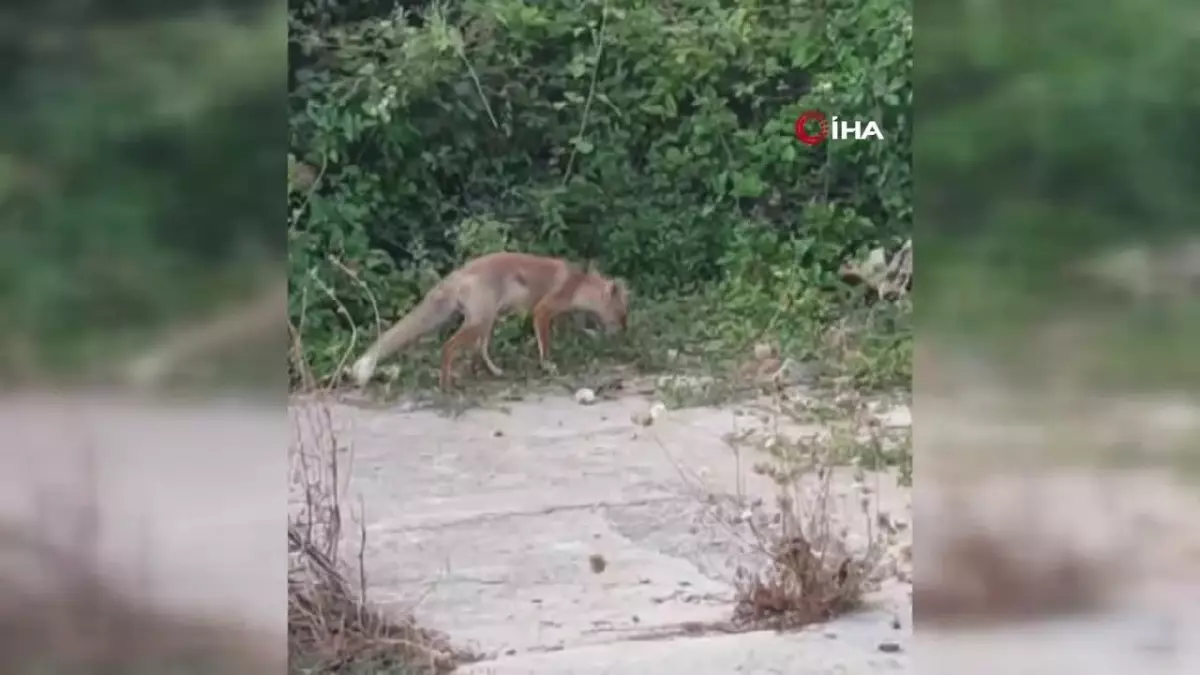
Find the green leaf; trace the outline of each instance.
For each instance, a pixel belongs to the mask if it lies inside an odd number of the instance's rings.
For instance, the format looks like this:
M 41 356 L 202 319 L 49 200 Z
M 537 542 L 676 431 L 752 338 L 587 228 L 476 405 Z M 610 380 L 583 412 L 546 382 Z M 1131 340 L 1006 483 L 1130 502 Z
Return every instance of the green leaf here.
M 733 192 L 735 196 L 742 197 L 757 197 L 762 195 L 766 190 L 766 185 L 757 174 L 738 172 L 733 174 Z

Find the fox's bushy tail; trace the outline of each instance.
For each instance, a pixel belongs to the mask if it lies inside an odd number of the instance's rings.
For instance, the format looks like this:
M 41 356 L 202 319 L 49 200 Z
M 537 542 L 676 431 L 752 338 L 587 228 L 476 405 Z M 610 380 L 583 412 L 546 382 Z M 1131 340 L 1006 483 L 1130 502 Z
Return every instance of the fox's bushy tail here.
M 352 367 L 352 375 L 359 386 L 364 385 L 372 376 L 379 361 L 391 355 L 425 335 L 439 328 L 450 320 L 458 310 L 457 299 L 453 290 L 449 285 L 443 282 L 430 291 L 417 306 L 383 333 L 363 354 Z

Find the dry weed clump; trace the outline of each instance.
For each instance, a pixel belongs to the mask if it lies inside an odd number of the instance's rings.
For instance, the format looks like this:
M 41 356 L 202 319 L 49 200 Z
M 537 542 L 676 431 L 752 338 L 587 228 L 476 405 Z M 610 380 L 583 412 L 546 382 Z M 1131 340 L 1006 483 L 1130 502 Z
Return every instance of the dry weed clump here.
M 736 580 L 737 598 L 733 620 L 736 626 L 747 629 L 791 629 L 826 620 L 859 608 L 868 585 L 868 577 L 880 561 L 882 549 L 873 547 L 856 553 L 812 516 L 803 525 L 797 517 L 799 511 L 788 498 L 780 498 L 779 509 L 781 526 L 776 528 L 752 527 L 767 561 L 757 572 L 745 566 L 739 567 Z
M 292 673 L 446 673 L 475 655 L 452 648 L 444 635 L 418 627 L 411 616 L 395 618 L 372 607 L 368 599 L 364 560 L 365 528 L 356 533 L 357 560 L 350 563 L 341 554 L 346 548 L 342 529 L 345 462 L 351 459 L 349 449 L 340 444 L 328 405 L 322 397 L 293 404 L 294 438 L 290 450 L 293 503 L 289 512 L 288 539 L 289 544 L 288 607 L 289 657 Z M 351 583 L 350 576 L 357 576 L 357 584 Z
M 966 625 L 1024 620 L 1090 612 L 1101 608 L 1109 598 L 1114 582 L 1109 566 L 1072 548 L 1062 542 L 1034 536 L 1027 522 L 1008 534 L 977 527 L 966 517 L 955 517 L 945 543 L 937 553 L 937 573 L 920 572 L 914 580 L 914 621 L 930 625 Z
M 899 530 L 887 514 L 878 512 L 871 495 L 875 490 L 866 485 L 865 457 L 848 453 L 851 448 L 880 448 L 888 445 L 874 437 L 882 432 L 864 404 L 854 397 L 855 406 L 843 397 L 831 408 L 809 401 L 791 403 L 777 397 L 769 418 L 784 417 L 791 420 L 811 423 L 815 418 L 826 424 L 830 433 L 808 438 L 789 438 L 776 429 L 760 436 L 760 445 L 774 460 L 754 467 L 757 473 L 773 478 L 780 492 L 773 514 L 756 501 L 737 518 L 749 528 L 757 561 L 738 566 L 735 581 L 737 597 L 733 624 L 742 629 L 792 629 L 833 618 L 862 607 L 865 595 L 893 570 L 886 563 Z M 835 506 L 835 473 L 843 469 L 852 473 L 863 527 L 857 533 L 845 522 L 848 515 Z M 864 432 L 873 437 L 874 443 L 865 443 Z M 744 435 L 736 441 L 745 442 L 751 437 Z M 846 410 L 855 411 L 846 422 Z
M 236 620 L 225 621 L 163 610 L 114 587 L 99 573 L 94 550 L 88 550 L 94 532 L 69 547 L 54 545 L 27 525 L 0 523 L 0 672 L 16 675 L 42 673 L 105 675 L 132 675 L 170 672 L 217 675 L 254 672 L 281 672 L 285 661 L 276 639 L 240 625 Z M 86 524 L 95 520 L 79 517 Z
M 289 655 L 292 673 L 390 672 L 415 673 L 447 673 L 469 656 L 455 651 L 444 635 L 418 627 L 412 617 L 392 618 L 368 606 L 362 599 L 362 594 L 351 586 L 337 569 L 336 563 L 321 552 L 304 543 L 298 529 L 289 527 L 289 547 L 302 563 L 293 565 L 289 575 Z
M 342 527 L 346 521 L 342 502 L 352 458 L 351 448 L 341 443 L 328 402 L 332 390 L 321 387 L 305 357 L 302 335 L 305 310 L 302 306 L 300 328 L 289 322 L 290 347 L 289 369 L 310 396 L 290 403 L 294 434 L 289 449 L 290 471 L 288 603 L 288 650 L 291 673 L 447 673 L 459 664 L 476 659 L 477 655 L 453 648 L 445 635 L 418 626 L 411 616 L 386 615 L 370 603 L 364 558 L 366 542 L 365 526 L 360 527 L 353 547 L 347 546 Z M 334 372 L 342 373 L 358 341 L 358 329 L 352 325 L 351 341 Z M 331 288 L 314 275 L 315 284 L 338 306 L 343 317 L 350 317 Z M 355 549 L 357 559 L 349 562 L 342 554 Z M 338 266 L 360 284 L 348 268 Z M 357 577 L 357 584 L 350 583 L 350 574 Z

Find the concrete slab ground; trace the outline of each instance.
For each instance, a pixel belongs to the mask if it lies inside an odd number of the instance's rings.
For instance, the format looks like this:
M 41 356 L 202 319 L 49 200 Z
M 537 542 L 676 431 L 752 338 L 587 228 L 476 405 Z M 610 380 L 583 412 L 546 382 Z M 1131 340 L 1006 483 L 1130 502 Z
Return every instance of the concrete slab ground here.
M 347 504 L 364 505 L 367 548 L 364 562 L 371 601 L 398 611 L 413 611 L 424 625 L 446 631 L 455 641 L 491 657 L 463 669 L 465 673 L 592 673 L 688 670 L 693 673 L 860 673 L 908 670 L 911 604 L 909 584 L 892 578 L 871 596 L 869 610 L 803 632 L 687 635 L 701 624 L 729 619 L 733 608 L 733 573 L 738 564 L 762 558 L 746 555 L 753 543 L 739 524 L 715 518 L 711 494 L 773 501 L 777 493 L 771 481 L 749 470 L 765 457 L 755 449 L 736 452 L 722 438 L 758 422 L 734 409 L 701 408 L 666 412 L 645 428 L 632 420 L 652 403 L 637 396 L 582 405 L 567 397 L 547 397 L 506 404 L 506 409 L 473 409 L 454 419 L 432 410 L 372 409 L 339 404 L 332 411 L 339 438 L 352 448 L 344 454 L 350 477 Z M 872 513 L 862 514 L 861 495 L 848 469 L 835 474 L 829 518 L 865 542 L 877 508 L 895 520 L 910 521 L 910 494 L 889 474 L 867 476 Z M 603 572 L 592 569 L 594 556 L 604 559 Z

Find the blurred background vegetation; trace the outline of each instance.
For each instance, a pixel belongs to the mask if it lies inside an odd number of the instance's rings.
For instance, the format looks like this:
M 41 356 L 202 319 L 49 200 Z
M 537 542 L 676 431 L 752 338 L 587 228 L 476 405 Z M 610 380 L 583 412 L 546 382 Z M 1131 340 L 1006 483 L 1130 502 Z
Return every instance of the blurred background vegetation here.
M 916 79 L 920 100 L 915 149 L 921 172 L 916 182 L 922 350 L 945 335 L 1003 360 L 1026 374 L 1052 374 L 1067 366 L 1094 384 L 1185 387 L 1200 382 L 1200 361 L 1193 357 L 1200 331 L 1200 191 L 1200 142 L 1192 131 L 1200 109 L 1200 44 L 1196 31 L 1200 6 L 1179 0 L 1147 3 L 1124 0 L 1054 3 L 931 0 L 921 3 Z
M 766 334 L 795 356 L 815 357 L 829 331 L 844 328 L 857 307 L 839 294 L 836 270 L 846 258 L 880 245 L 893 247 L 911 234 L 912 16 L 903 0 L 546 0 L 465 0 L 426 2 L 298 0 L 290 11 L 290 312 L 309 364 L 319 375 L 330 376 L 345 353 L 359 350 L 386 324 L 403 314 L 438 277 L 473 255 L 503 248 L 597 261 L 605 272 L 627 278 L 635 295 L 630 336 L 622 346 L 591 344 L 576 358 L 568 342 L 560 366 L 607 356 L 654 370 L 672 353 L 713 362 Z M 907 384 L 910 334 L 903 311 L 877 312 L 862 318 L 849 374 L 874 384 Z M 800 112 L 815 108 L 847 118 L 881 122 L 887 141 L 834 143 L 811 149 L 796 142 L 793 125 Z M 511 321 L 497 331 L 497 361 L 510 363 L 531 353 L 526 327 Z M 400 359 L 404 372 L 428 381 L 428 356 Z
M 608 355 L 654 367 L 680 348 L 698 359 L 740 348 L 766 333 L 800 356 L 815 356 L 822 338 L 858 311 L 835 283 L 838 264 L 877 245 L 893 246 L 911 233 L 911 12 L 899 0 L 751 1 L 427 2 L 337 1 L 84 4 L 55 1 L 2 11 L 6 71 L 0 78 L 0 260 L 0 378 L 101 371 L 153 344 L 162 327 L 207 316 L 241 297 L 283 259 L 274 208 L 262 192 L 283 169 L 274 141 L 289 143 L 288 244 L 291 316 L 311 366 L 328 376 L 346 349 L 407 309 L 432 280 L 474 253 L 505 247 L 597 260 L 606 271 L 628 278 L 636 294 L 635 336 Z M 866 317 L 854 373 L 879 383 L 904 383 L 909 341 L 906 314 Z M 795 116 L 809 107 L 882 122 L 888 141 L 800 146 L 791 133 Z M 500 359 L 529 352 L 523 327 L 510 322 L 496 343 Z M 288 107 L 279 99 L 284 45 L 288 48 Z
M 641 300 L 722 293 L 690 321 L 713 333 L 770 321 L 766 298 L 829 324 L 827 281 L 840 255 L 902 237 L 912 221 L 908 143 L 912 12 L 901 2 L 858 0 L 815 2 L 456 2 L 440 5 L 354 1 L 149 3 L 89 5 L 52 0 L 0 12 L 0 45 L 6 66 L 0 77 L 0 259 L 0 375 L 81 367 L 140 346 L 156 328 L 238 297 L 260 264 L 282 258 L 263 186 L 271 184 L 273 141 L 289 127 L 290 166 L 309 166 L 318 183 L 289 182 L 292 322 L 301 319 L 311 360 L 327 372 L 348 341 L 350 319 L 374 331 L 370 288 L 385 322 L 404 310 L 432 278 L 475 251 L 504 244 L 592 259 L 630 279 Z M 995 349 L 1024 345 L 1011 336 L 1041 319 L 1096 310 L 1137 320 L 1110 322 L 1104 338 L 1144 354 L 1135 370 L 1177 379 L 1199 375 L 1188 354 L 1197 323 L 1179 294 L 1155 294 L 1148 300 L 1088 291 L 1075 264 L 1124 246 L 1179 253 L 1181 237 L 1198 231 L 1197 154 L 1189 127 L 1195 117 L 1200 66 L 1193 3 L 1108 0 L 1082 5 L 926 0 L 921 6 L 919 152 L 923 316 L 949 332 L 995 335 Z M 792 144 L 785 127 L 798 109 L 823 107 L 888 121 L 892 144 L 828 146 L 814 153 Z M 277 101 L 285 19 L 290 27 L 289 113 Z M 318 279 L 344 302 L 345 316 L 316 284 Z
M 0 77 L 0 287 L 0 382 L 47 374 L 91 375 L 156 339 L 162 327 L 218 310 L 258 286 L 265 269 L 277 272 L 283 261 L 282 202 L 268 198 L 263 190 L 281 189 L 286 110 L 283 98 L 285 5 L 274 1 L 84 3 L 51 0 L 0 10 L 0 47 L 5 65 Z

